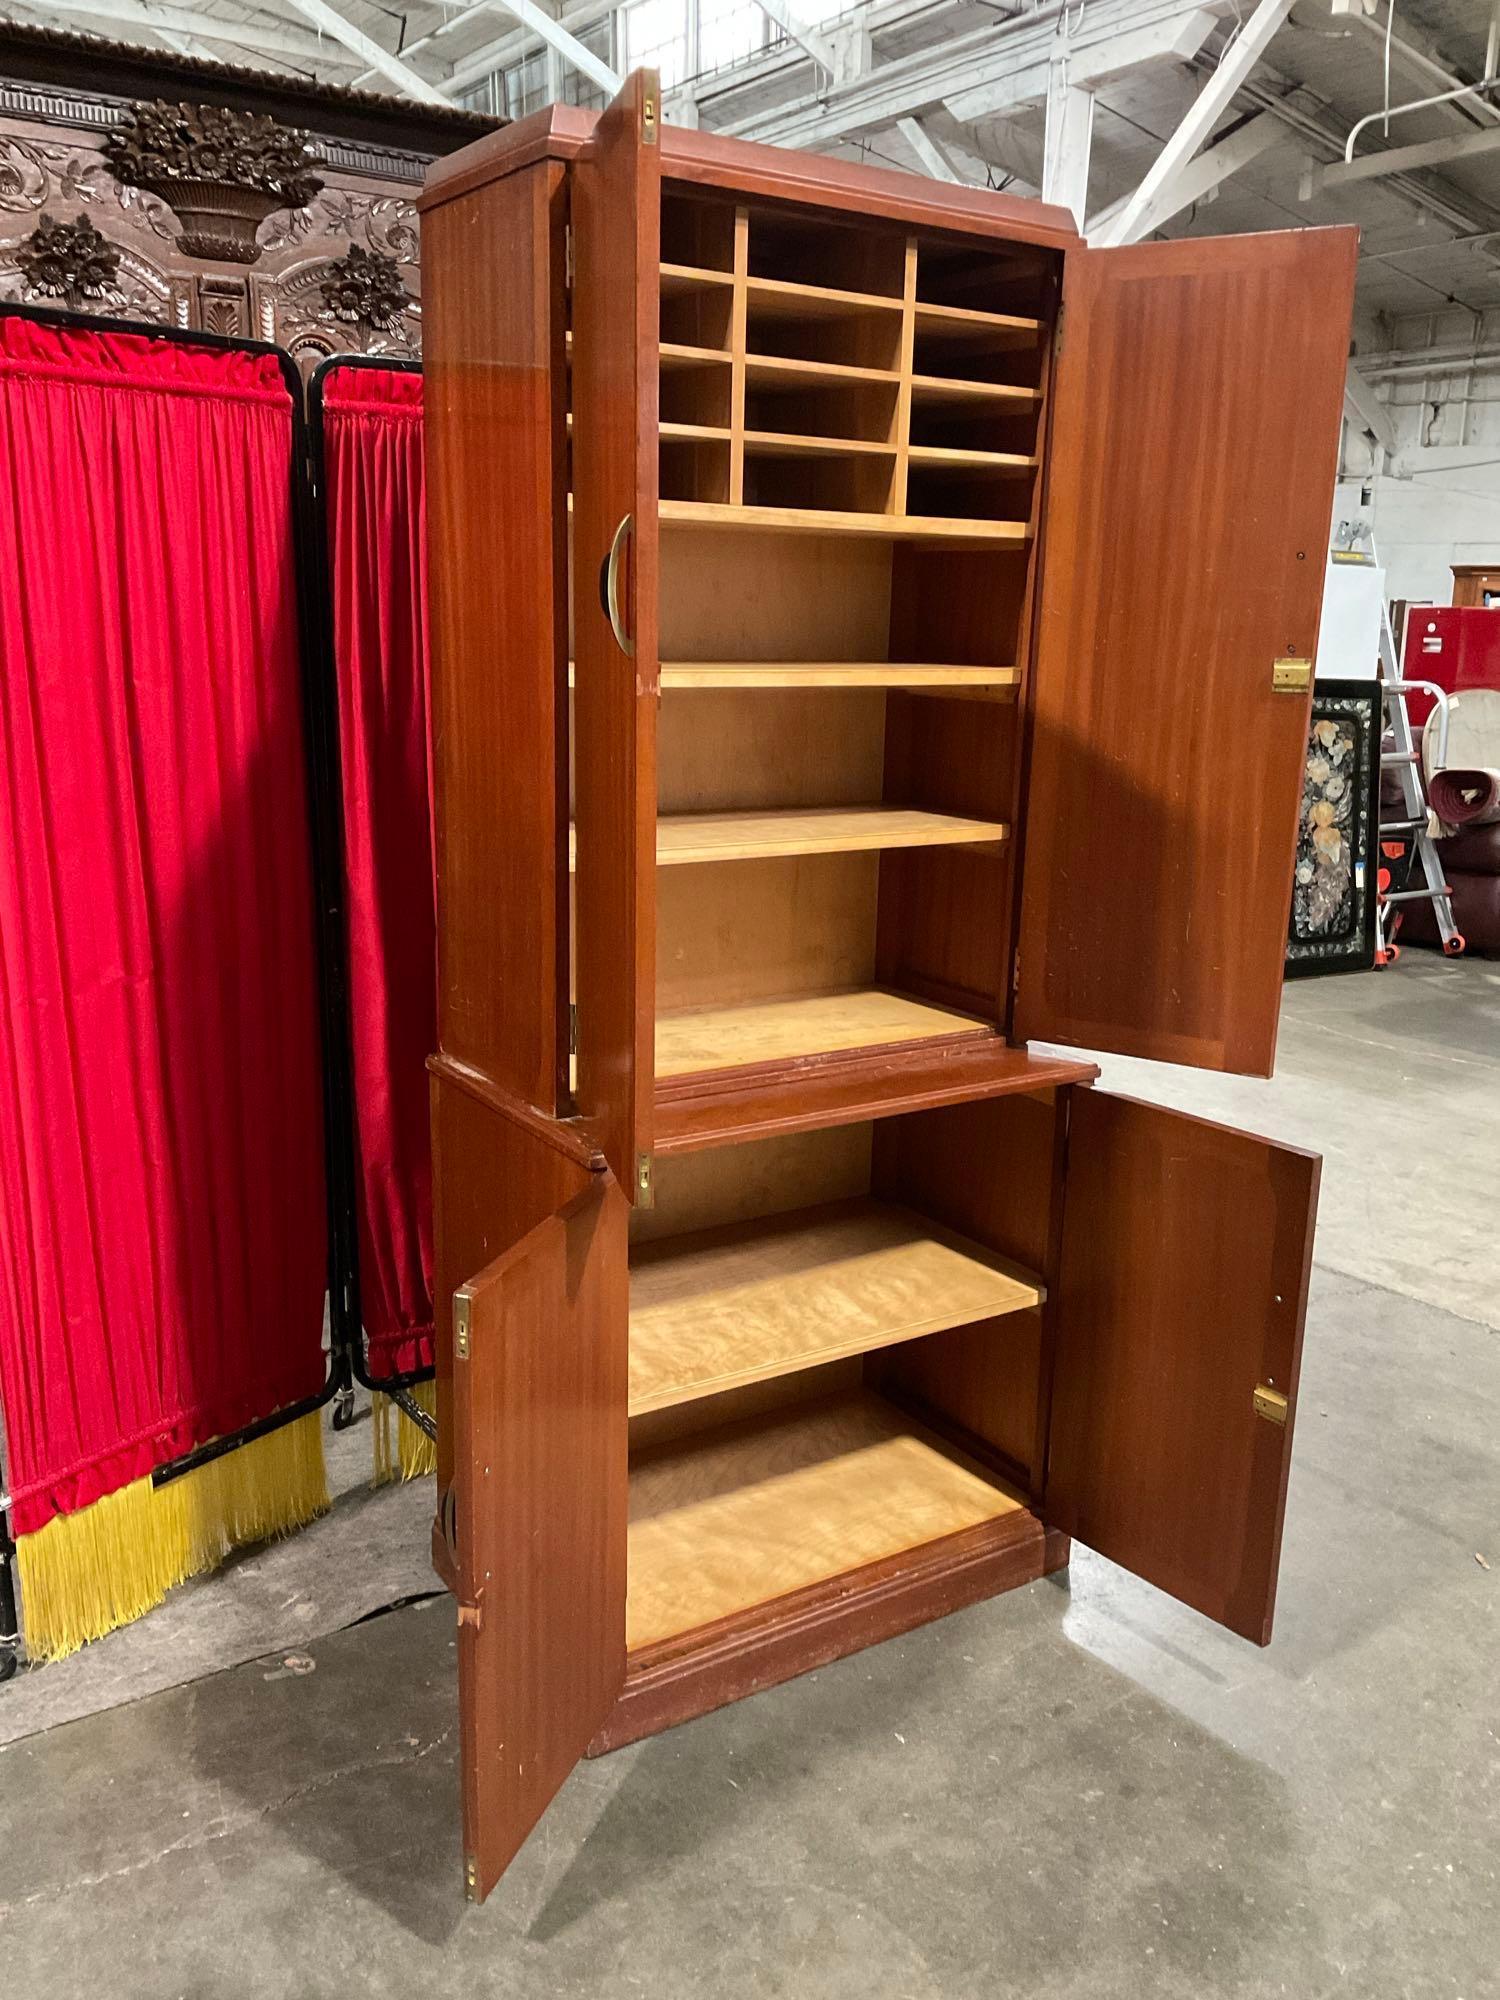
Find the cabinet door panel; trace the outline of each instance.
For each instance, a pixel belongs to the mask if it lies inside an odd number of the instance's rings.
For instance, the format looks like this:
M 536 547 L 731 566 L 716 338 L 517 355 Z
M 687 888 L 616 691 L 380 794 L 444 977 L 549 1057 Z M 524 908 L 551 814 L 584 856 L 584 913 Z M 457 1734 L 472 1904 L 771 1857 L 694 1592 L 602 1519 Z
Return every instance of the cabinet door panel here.
M 626 1203 L 608 1174 L 592 1174 L 578 1194 L 457 1291 L 452 1382 L 453 1475 L 442 1495 L 434 1544 L 439 1570 L 458 1598 L 462 1807 L 467 1890 L 476 1901 L 488 1894 L 608 1714 L 623 1683 L 625 1654 L 627 1272 Z
M 1090 1089 L 1073 1091 L 1045 1507 L 1047 1521 L 1223 1625 L 1263 1645 L 1270 1639 L 1320 1166 L 1317 1156 L 1192 1117 Z
M 573 533 L 575 905 L 578 1111 L 595 1124 L 603 1150 L 623 1189 L 636 1189 L 638 1162 L 650 1153 L 654 1073 L 656 727 L 658 687 L 658 276 L 660 227 L 659 90 L 653 73 L 635 72 L 598 123 L 572 172 L 573 300 Z
M 1015 1026 L 1018 1036 L 1250 1074 L 1269 1074 L 1273 1063 L 1310 695 L 1273 687 L 1275 662 L 1314 658 L 1334 487 L 1357 236 L 1341 228 L 1078 251 L 1065 262 L 1063 348 L 1055 369 L 1037 649 L 1032 689 Z

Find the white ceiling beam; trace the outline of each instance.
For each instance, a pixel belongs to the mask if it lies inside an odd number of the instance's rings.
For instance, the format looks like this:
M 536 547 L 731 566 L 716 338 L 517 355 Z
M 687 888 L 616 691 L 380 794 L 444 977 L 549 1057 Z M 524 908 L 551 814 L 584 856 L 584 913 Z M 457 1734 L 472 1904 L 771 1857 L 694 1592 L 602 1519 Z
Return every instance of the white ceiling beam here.
M 1159 20 L 1120 28 L 1091 43 L 1072 35 L 1066 44 L 1069 82 L 1075 87 L 1097 90 L 1146 67 L 1190 60 L 1219 25 L 1218 15 L 1206 7 L 1166 9 Z M 1007 113 L 1047 100 L 1058 43 L 1055 39 L 1031 61 L 998 78 L 954 91 L 946 101 L 955 115 L 967 123 Z
M 181 5 L 156 4 L 156 0 L 37 0 L 37 11 L 44 14 L 83 17 L 115 26 L 144 29 L 161 36 L 181 35 L 203 42 L 233 43 L 245 49 L 311 63 L 332 59 L 344 64 L 352 59 L 344 48 L 330 49 L 328 44 L 262 14 L 240 22 L 222 18 Z
M 804 22 L 787 0 L 754 0 L 760 11 L 832 78 L 836 72 L 836 63 L 831 44 L 812 27 Z
M 1150 234 L 1178 214 L 1213 195 L 1223 183 L 1270 148 L 1286 141 L 1287 127 L 1269 112 L 1258 113 L 1190 162 L 1151 206 L 1140 234 Z M 1090 240 L 1102 240 L 1103 233 L 1120 214 L 1131 197 L 1124 197 L 1089 221 Z
M 1246 80 L 1291 11 L 1292 0 L 1260 0 L 1253 14 L 1246 19 L 1220 56 L 1218 64 L 1141 183 L 1120 212 L 1093 241 L 1111 247 L 1139 241 L 1154 225 L 1150 218 L 1163 202 L 1172 200 L 1174 183 L 1194 158 L 1229 105 L 1238 86 Z
M 1331 188 L 1428 167 L 1440 166 L 1500 150 L 1500 125 L 1440 139 L 1383 150 L 1312 170 L 1304 177 L 1301 191 L 1304 199 Z
M 1386 405 L 1380 401 L 1373 387 L 1360 373 L 1352 361 L 1347 367 L 1345 397 L 1346 413 L 1360 430 L 1369 434 L 1381 448 L 1390 454 L 1396 450 L 1395 432 Z
M 1069 210 L 1080 229 L 1086 213 L 1095 104 L 1095 95 L 1072 80 L 1070 63 L 1063 57 L 1053 63 L 1047 98 L 1041 198 Z
M 611 95 L 619 91 L 623 78 L 597 56 L 533 0 L 489 0 L 492 9 L 512 16 L 600 88 Z M 480 51 L 456 67 L 443 86 L 450 97 L 501 65 L 493 51 Z
M 898 120 L 896 128 L 915 154 L 924 171 L 934 179 L 965 185 L 966 177 L 956 169 L 950 157 L 942 145 L 929 134 L 917 119 L 908 117 Z
M 922 116 L 945 105 L 961 123 L 971 123 L 996 111 L 1046 100 L 1049 60 L 1056 47 L 1060 15 L 1051 9 L 1039 18 L 1026 14 L 993 21 L 986 27 L 881 63 L 865 76 L 714 128 L 739 137 L 829 150 L 844 140 L 893 126 L 902 116 Z M 1190 58 L 1231 9 L 1231 0 L 1212 0 L 1206 5 L 1184 4 L 1184 0 L 1091 0 L 1069 38 L 1073 80 L 1083 85 L 1119 71 L 1122 44 L 1130 56 Z
M 1387 36 L 1387 16 L 1367 6 L 1366 0 L 1330 0 L 1331 17 L 1350 23 L 1381 56 L 1389 45 L 1392 66 L 1422 84 L 1424 95 L 1456 90 L 1466 81 L 1451 69 L 1434 43 L 1410 23 L 1399 18 Z M 1482 98 L 1468 98 L 1443 107 L 1477 123 L 1500 123 L 1500 110 Z
M 421 102 L 440 106 L 446 101 L 438 89 L 398 57 L 385 49 L 324 0 L 287 0 L 287 4 L 311 23 L 369 64 L 406 94 Z

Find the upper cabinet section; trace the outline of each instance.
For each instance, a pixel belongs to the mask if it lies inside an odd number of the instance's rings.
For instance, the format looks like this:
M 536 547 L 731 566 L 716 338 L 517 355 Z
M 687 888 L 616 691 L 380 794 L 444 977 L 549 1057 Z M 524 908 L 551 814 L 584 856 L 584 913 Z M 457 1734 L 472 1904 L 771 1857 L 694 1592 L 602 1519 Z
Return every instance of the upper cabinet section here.
M 1018 547 L 1030 541 L 1057 257 L 1044 249 L 979 244 L 668 183 L 663 197 L 659 283 L 661 502 L 662 524 L 860 537 L 952 547 Z
M 1026 1037 L 1242 1073 L 1269 1075 L 1274 1053 L 1304 751 L 1339 436 L 1357 241 L 1355 230 L 1318 230 L 1078 251 L 1068 257 L 1043 530 L 1041 612 L 1033 686 L 1015 1031 Z

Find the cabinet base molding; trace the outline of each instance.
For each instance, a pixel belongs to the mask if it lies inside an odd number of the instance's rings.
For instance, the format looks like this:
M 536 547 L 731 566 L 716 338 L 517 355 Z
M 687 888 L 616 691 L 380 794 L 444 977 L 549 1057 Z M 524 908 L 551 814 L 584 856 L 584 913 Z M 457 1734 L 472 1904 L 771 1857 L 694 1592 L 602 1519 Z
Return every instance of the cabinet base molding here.
M 991 1521 L 817 1584 L 679 1637 L 649 1646 L 630 1656 L 625 1684 L 612 1712 L 585 1754 L 596 1757 L 672 1727 L 1067 1566 L 1071 1540 L 1022 1509 Z

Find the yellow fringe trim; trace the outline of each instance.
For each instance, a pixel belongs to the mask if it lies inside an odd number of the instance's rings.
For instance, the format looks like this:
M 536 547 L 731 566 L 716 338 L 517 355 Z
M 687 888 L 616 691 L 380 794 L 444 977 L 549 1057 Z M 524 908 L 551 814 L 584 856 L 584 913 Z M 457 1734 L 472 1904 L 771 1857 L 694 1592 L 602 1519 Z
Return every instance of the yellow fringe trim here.
M 373 1391 L 371 1408 L 374 1469 L 373 1484 L 378 1486 L 398 1480 L 404 1481 L 436 1474 L 436 1443 L 420 1430 L 389 1396 Z M 407 1391 L 428 1416 L 436 1416 L 436 1383 L 429 1379 Z
M 33 1660 L 55 1660 L 141 1616 L 161 1602 L 170 1588 L 220 1563 L 235 1547 L 291 1532 L 330 1507 L 320 1413 L 313 1412 L 157 1488 L 145 1477 L 74 1513 L 56 1516 L 38 1531 L 18 1538 L 17 1553 L 27 1654 Z

